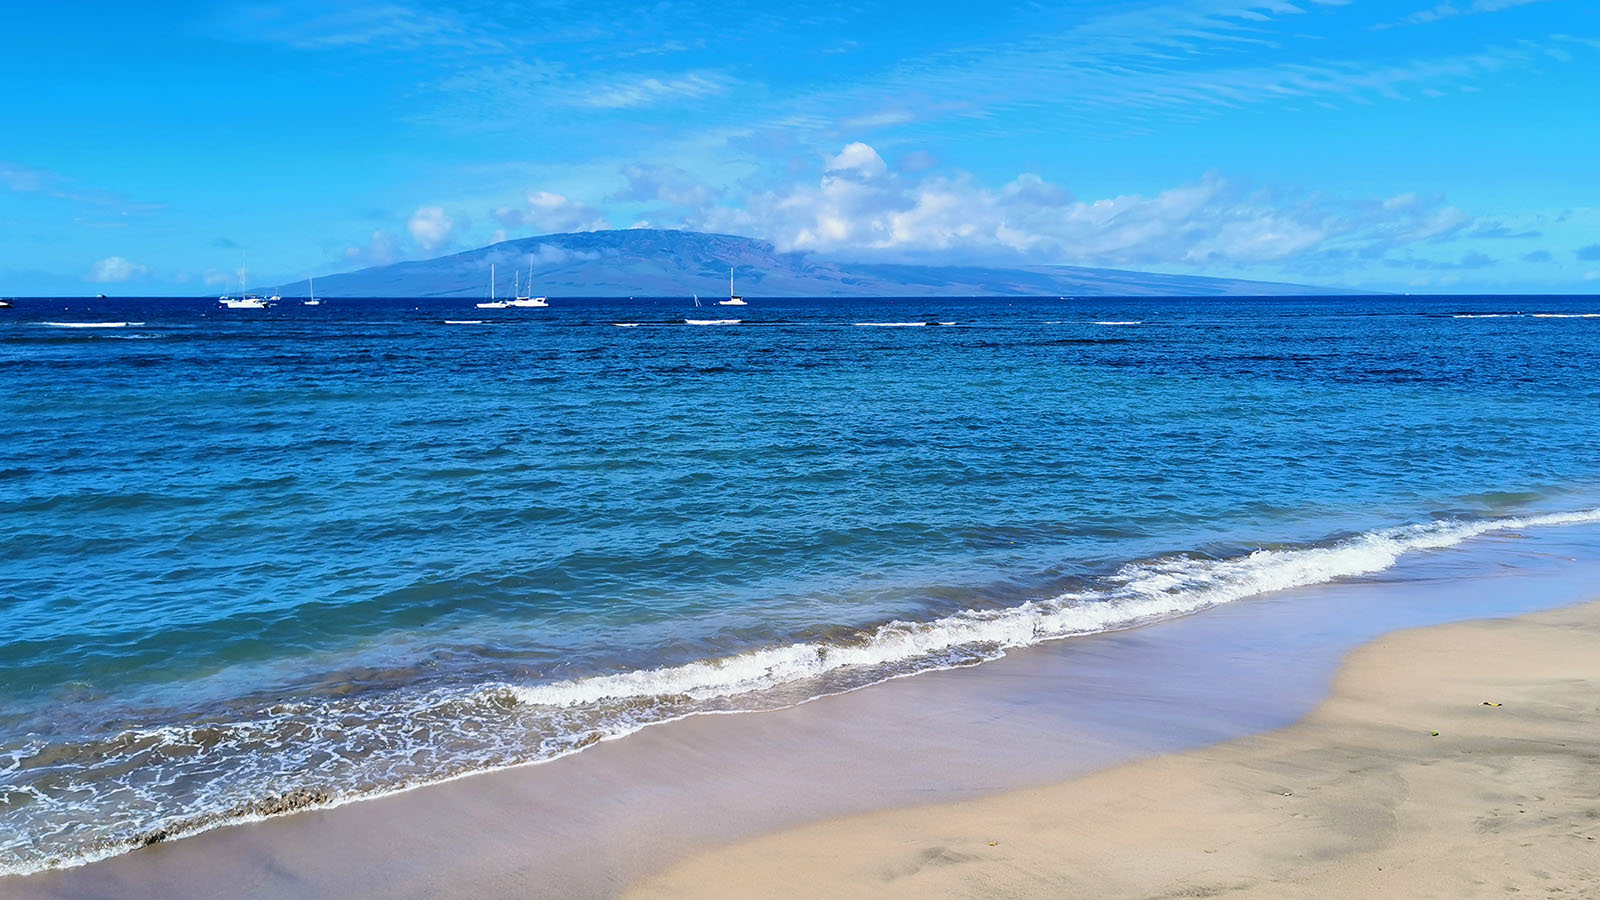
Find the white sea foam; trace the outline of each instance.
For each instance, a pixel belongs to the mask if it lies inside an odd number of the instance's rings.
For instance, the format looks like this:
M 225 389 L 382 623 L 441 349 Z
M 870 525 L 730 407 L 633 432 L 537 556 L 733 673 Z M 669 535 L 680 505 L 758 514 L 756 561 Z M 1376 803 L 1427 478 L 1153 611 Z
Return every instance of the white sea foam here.
M 707 326 L 728 325 L 735 325 L 740 324 L 742 320 L 738 319 L 684 319 L 685 323 L 691 325 Z
M 471 325 L 484 324 L 484 320 L 444 320 L 444 324 L 457 325 Z
M 921 321 L 916 321 L 912 322 L 857 322 L 852 324 L 857 327 L 920 327 L 925 326 L 929 323 Z
M 1005 650 L 1051 640 L 1121 628 L 1279 590 L 1318 584 L 1384 570 L 1410 551 L 1447 547 L 1489 532 L 1540 526 L 1600 522 L 1600 509 L 1478 521 L 1442 521 L 1373 531 L 1326 547 L 1258 551 L 1244 557 L 1220 560 L 1172 557 L 1124 566 L 1104 589 L 1027 602 L 1000 610 L 969 610 L 927 622 L 892 621 L 852 643 L 807 642 L 675 666 L 589 677 L 541 685 L 510 688 L 522 703 L 570 708 L 612 700 L 681 695 L 700 701 L 771 689 L 787 682 L 821 676 L 847 667 L 920 668 L 915 662 L 953 654 L 967 660 L 1002 655 Z
M 1600 508 L 1570 512 L 1471 521 L 1447 520 L 1377 530 L 1321 546 L 1266 550 L 1221 560 L 1182 555 L 1129 564 L 1085 589 L 999 609 L 969 610 L 923 622 L 894 621 L 844 640 L 796 643 L 680 665 L 586 677 L 539 685 L 495 683 L 278 703 L 230 722 L 185 723 L 127 731 L 74 749 L 79 756 L 47 758 L 53 749 L 37 740 L 0 748 L 0 777 L 35 768 L 50 781 L 12 785 L 31 796 L 29 830 L 0 838 L 0 876 L 80 865 L 143 845 L 304 809 L 333 807 L 490 770 L 549 761 L 648 727 L 699 713 L 768 709 L 916 673 L 997 658 L 1012 648 L 1145 623 L 1279 590 L 1318 584 L 1385 570 L 1409 552 L 1447 547 L 1489 532 L 1600 522 Z M 155 756 L 164 759 L 149 791 L 114 774 L 127 766 L 146 766 Z M 188 796 L 171 791 L 187 784 Z
M 1560 319 L 1571 318 L 1600 318 L 1600 313 L 1532 313 L 1530 317 L 1537 318 L 1556 318 Z
M 1485 313 L 1481 314 L 1455 314 L 1451 318 L 1462 319 L 1496 318 L 1513 317 L 1521 317 L 1523 313 Z
M 1141 325 L 1144 323 L 1140 320 L 1105 320 L 1101 321 L 1096 321 L 1092 324 L 1104 326 L 1128 326 Z
M 63 328 L 119 328 L 144 325 L 144 322 L 42 322 L 47 326 Z
M 615 327 L 630 328 L 635 327 L 639 327 L 641 323 L 620 322 L 612 323 Z

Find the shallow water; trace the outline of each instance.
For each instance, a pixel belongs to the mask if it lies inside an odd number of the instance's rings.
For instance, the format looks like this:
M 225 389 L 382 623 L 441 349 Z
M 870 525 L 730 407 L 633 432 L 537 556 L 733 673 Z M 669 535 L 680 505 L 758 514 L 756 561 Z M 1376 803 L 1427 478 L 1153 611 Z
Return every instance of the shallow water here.
M 199 301 L 23 301 L 0 317 L 0 442 L 0 697 L 0 867 L 19 872 L 113 852 L 224 821 L 560 754 L 602 737 L 701 710 L 767 708 L 913 671 L 977 662 L 1015 646 L 1170 616 L 1278 589 L 1382 572 L 1396 560 L 1509 528 L 1594 520 L 1600 327 L 1595 300 L 1578 298 L 751 302 L 734 326 L 693 327 L 687 303 L 569 301 L 545 310 L 476 310 L 463 301 L 330 301 L 321 307 L 225 312 Z

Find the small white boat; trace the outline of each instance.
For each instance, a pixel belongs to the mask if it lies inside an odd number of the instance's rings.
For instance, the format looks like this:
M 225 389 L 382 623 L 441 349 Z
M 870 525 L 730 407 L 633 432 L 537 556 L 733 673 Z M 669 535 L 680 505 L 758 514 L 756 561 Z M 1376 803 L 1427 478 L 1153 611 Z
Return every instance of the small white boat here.
M 719 301 L 717 305 L 728 306 L 743 306 L 747 305 L 746 301 L 741 297 L 734 293 L 734 269 L 730 267 L 730 295 L 728 300 Z
M 742 320 L 738 319 L 684 319 L 685 323 L 691 325 L 705 326 L 726 325 L 735 325 L 740 324 Z
M 228 309 L 268 309 L 270 304 L 269 300 L 256 295 L 245 293 L 245 287 L 247 276 L 247 269 L 242 264 L 239 271 L 241 294 L 238 298 L 225 295 L 219 298 L 219 302 L 222 307 Z M 270 299 L 275 300 L 279 298 L 275 295 Z
M 311 306 L 317 306 L 321 304 L 321 301 L 315 298 L 314 285 L 314 277 L 308 277 L 308 298 L 302 302 L 302 305 Z
M 494 271 L 494 264 L 491 264 L 491 275 L 488 301 L 475 304 L 476 308 L 485 309 L 502 309 L 507 308 L 510 304 L 506 301 L 498 301 L 494 299 L 495 280 Z
M 507 302 L 512 307 L 530 308 L 548 307 L 547 297 L 532 297 L 531 292 L 531 285 L 533 278 L 533 258 L 530 254 L 529 275 L 529 282 L 525 286 L 514 284 L 514 298 Z M 525 288 L 527 293 L 522 293 Z

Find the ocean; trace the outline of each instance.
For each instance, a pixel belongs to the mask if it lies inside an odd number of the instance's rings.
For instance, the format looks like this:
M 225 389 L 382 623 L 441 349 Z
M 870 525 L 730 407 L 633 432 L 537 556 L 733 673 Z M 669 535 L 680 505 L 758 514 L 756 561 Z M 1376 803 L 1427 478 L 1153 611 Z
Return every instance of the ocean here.
M 1018 647 L 1189 615 L 1286 588 L 1379 576 L 1404 557 L 1450 552 L 1477 535 L 1600 522 L 1600 299 L 1577 297 L 1345 297 L 1339 298 L 754 300 L 745 308 L 693 308 L 687 300 L 553 300 L 550 309 L 478 310 L 467 300 L 339 300 L 238 311 L 191 299 L 19 301 L 0 318 L 0 874 L 78 864 L 223 825 L 561 756 L 653 724 L 700 713 L 773 709 L 919 672 L 978 664 Z

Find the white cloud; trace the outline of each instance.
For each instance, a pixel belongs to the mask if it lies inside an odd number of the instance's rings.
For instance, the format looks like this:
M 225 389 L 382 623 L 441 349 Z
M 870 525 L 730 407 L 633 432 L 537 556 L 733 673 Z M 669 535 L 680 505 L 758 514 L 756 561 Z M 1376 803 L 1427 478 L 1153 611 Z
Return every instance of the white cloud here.
M 412 215 L 407 224 L 407 231 L 422 250 L 431 252 L 449 245 L 455 238 L 456 223 L 441 206 L 419 207 Z
M 854 142 L 845 146 L 840 153 L 827 159 L 825 171 L 828 175 L 837 175 L 847 173 L 862 178 L 876 178 L 885 175 L 888 170 L 887 165 L 874 148 L 862 142 Z
M 698 209 L 711 203 L 719 193 L 698 180 L 690 173 L 676 166 L 653 164 L 628 164 L 620 170 L 627 182 L 623 189 L 605 198 L 606 202 L 663 203 L 672 206 L 688 207 Z
M 369 266 L 385 265 L 401 258 L 398 237 L 386 230 L 380 229 L 373 232 L 366 244 L 347 246 L 342 255 L 345 262 L 356 265 Z
M 966 176 L 890 169 L 871 145 L 856 142 L 827 158 L 819 179 L 750 195 L 742 206 L 711 206 L 690 222 L 694 228 L 765 236 L 784 250 L 815 251 L 837 256 L 935 259 L 940 261 L 1025 262 L 1120 266 L 1172 266 L 1191 270 L 1211 266 L 1289 265 L 1305 259 L 1361 253 L 1377 258 L 1394 248 L 1453 239 L 1474 220 L 1439 197 L 1404 195 L 1383 200 L 1353 200 L 1252 190 L 1215 174 L 1155 193 L 1084 200 L 1034 174 L 1024 174 L 995 189 Z
M 547 191 L 530 191 L 525 195 L 526 207 L 503 206 L 492 210 L 491 215 L 503 228 L 531 230 L 536 233 L 560 233 L 605 230 L 611 226 L 597 209 L 583 202 L 572 200 L 561 194 Z
M 149 275 L 149 270 L 145 267 L 119 256 L 113 256 L 98 261 L 92 264 L 85 278 L 89 282 L 110 283 L 125 282 L 144 278 Z

